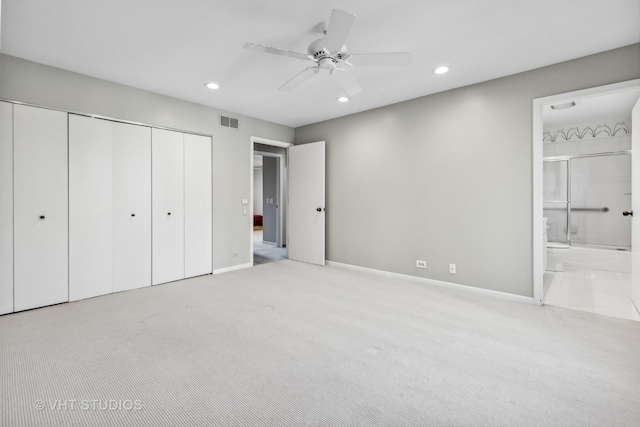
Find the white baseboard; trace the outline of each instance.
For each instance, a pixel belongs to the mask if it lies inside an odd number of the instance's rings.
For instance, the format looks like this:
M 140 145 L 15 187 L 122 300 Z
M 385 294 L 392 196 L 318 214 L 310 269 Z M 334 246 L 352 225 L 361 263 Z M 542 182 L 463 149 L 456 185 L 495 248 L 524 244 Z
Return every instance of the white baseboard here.
M 533 304 L 535 303 L 534 298 L 517 295 L 503 292 L 463 285 L 442 281 L 424 278 L 403 274 L 368 268 L 331 261 L 326 261 L 326 265 L 361 271 L 388 277 L 398 278 L 453 289 L 457 289 L 490 296 L 502 299 Z
M 214 275 L 243 269 L 252 267 L 252 263 L 245 263 L 247 264 L 242 264 L 234 266 L 217 269 L 213 270 Z

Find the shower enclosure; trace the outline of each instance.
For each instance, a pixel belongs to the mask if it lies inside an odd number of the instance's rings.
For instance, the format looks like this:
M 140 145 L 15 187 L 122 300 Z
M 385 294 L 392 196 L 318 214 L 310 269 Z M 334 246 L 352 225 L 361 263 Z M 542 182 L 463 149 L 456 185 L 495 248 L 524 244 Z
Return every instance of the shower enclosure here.
M 631 244 L 631 218 L 622 213 L 631 211 L 631 151 L 626 151 L 545 158 L 543 165 L 543 184 L 544 216 L 548 218 L 548 241 L 566 243 L 570 245 L 584 245 L 607 249 L 630 250 Z

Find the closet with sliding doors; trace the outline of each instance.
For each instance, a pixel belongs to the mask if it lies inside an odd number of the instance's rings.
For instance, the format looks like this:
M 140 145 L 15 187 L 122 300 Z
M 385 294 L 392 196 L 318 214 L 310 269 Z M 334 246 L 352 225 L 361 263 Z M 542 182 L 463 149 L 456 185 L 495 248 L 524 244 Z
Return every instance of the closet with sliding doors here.
M 212 272 L 212 140 L 208 137 L 0 101 L 0 314 L 18 311 L 165 283 Z

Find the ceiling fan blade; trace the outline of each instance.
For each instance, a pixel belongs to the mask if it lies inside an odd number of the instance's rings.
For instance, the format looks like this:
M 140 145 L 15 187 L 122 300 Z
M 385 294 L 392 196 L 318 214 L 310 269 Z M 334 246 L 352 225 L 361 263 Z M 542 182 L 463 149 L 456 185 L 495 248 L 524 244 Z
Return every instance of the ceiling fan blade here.
M 317 66 L 312 66 L 305 69 L 299 73 L 280 87 L 279 89 L 283 91 L 291 91 L 293 90 L 312 77 L 317 74 L 319 70 Z
M 281 56 L 290 57 L 298 59 L 305 60 L 309 59 L 309 55 L 299 52 L 293 51 L 271 47 L 258 44 L 250 43 L 245 43 L 244 46 L 245 49 L 273 54 Z
M 408 66 L 412 64 L 413 56 L 411 52 L 396 52 L 394 53 L 381 53 L 359 54 L 352 54 L 345 60 L 354 66 Z
M 348 96 L 352 96 L 362 92 L 362 88 L 348 71 L 344 69 L 337 68 L 331 71 L 331 75 L 334 76 L 340 85 L 345 91 Z
M 324 41 L 324 48 L 331 53 L 340 51 L 346 40 L 356 19 L 356 16 L 338 9 L 331 10 L 332 11 L 326 34 Z

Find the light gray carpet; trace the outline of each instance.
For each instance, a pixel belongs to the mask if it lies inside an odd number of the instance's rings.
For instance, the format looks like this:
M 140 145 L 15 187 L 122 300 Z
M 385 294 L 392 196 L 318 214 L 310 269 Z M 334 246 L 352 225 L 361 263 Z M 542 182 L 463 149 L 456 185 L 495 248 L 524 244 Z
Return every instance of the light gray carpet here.
M 198 278 L 0 317 L 0 425 L 5 426 L 189 426 L 631 426 L 640 424 L 640 323 L 552 307 L 540 307 L 333 267 L 318 267 L 287 260 L 231 273 Z M 122 410 L 138 399 L 141 408 Z M 46 408 L 34 408 L 40 399 Z M 70 410 L 70 399 L 79 402 Z

